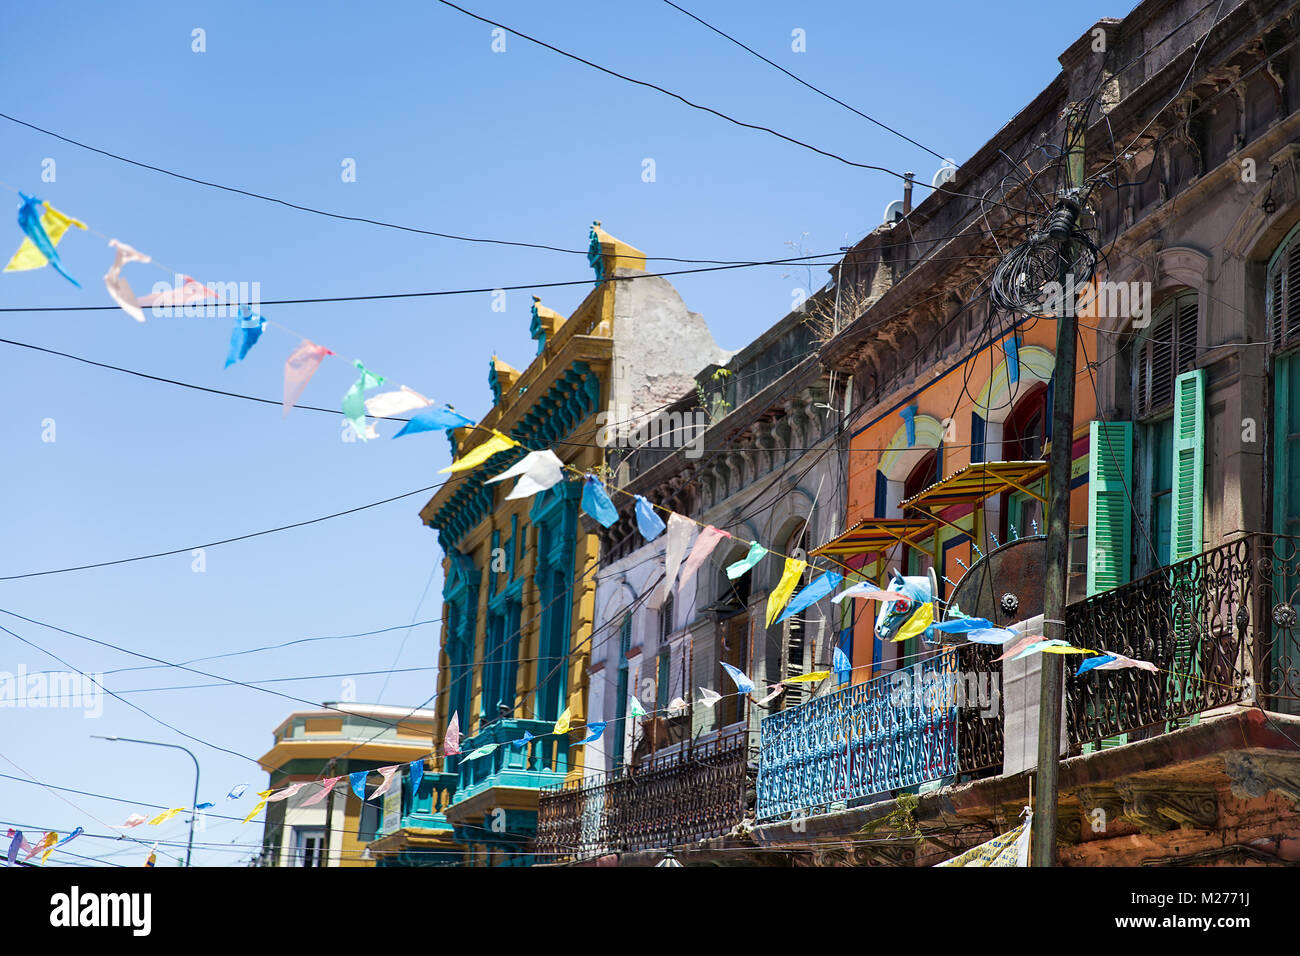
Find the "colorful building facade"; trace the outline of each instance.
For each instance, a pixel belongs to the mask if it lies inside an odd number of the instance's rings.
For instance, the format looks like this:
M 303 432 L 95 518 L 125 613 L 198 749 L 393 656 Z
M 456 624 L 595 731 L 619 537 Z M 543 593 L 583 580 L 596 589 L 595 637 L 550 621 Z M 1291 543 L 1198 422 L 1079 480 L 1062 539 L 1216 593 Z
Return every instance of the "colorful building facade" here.
M 367 849 L 383 827 L 383 807 L 379 801 L 361 801 L 349 786 L 336 785 L 325 799 L 305 805 L 320 793 L 316 783 L 325 779 L 425 758 L 430 753 L 436 715 L 430 711 L 390 706 L 332 702 L 326 709 L 292 713 L 274 730 L 274 746 L 258 760 L 269 775 L 269 789 L 280 789 L 295 783 L 305 784 L 297 794 L 266 806 L 261 866 L 343 867 L 374 866 L 375 858 Z M 366 795 L 375 792 L 382 778 L 372 773 L 366 784 Z
M 422 521 L 437 532 L 444 552 L 444 606 L 437 703 L 439 741 L 454 716 L 463 736 L 460 755 L 440 758 L 440 772 L 457 775 L 455 794 L 442 811 L 470 865 L 531 865 L 539 788 L 581 775 L 584 759 L 580 741 L 586 718 L 598 539 L 579 525 L 581 474 L 602 474 L 607 457 L 600 437 L 606 424 L 640 416 L 679 395 L 694 379 L 682 370 L 722 356 L 701 317 L 688 311 L 668 281 L 646 273 L 644 254 L 594 225 L 589 258 L 597 277 L 594 288 L 567 318 L 533 300 L 530 331 L 537 355 L 521 373 L 494 356 L 488 373 L 494 404 L 476 428 L 460 428 L 451 436 L 456 456 L 465 455 L 496 429 L 522 446 L 494 456 L 482 467 L 450 479 L 420 511 Z M 532 450 L 551 449 L 567 466 L 566 480 L 531 498 L 507 500 L 512 483 L 484 483 Z M 560 738 L 548 733 L 566 709 L 573 718 L 573 732 Z M 502 746 L 473 761 L 467 755 L 491 743 Z

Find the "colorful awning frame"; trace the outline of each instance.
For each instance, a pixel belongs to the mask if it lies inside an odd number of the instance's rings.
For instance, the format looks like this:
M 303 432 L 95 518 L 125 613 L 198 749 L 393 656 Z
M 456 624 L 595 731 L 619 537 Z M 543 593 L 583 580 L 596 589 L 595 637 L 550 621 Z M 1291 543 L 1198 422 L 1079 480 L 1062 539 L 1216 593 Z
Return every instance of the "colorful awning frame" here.
M 854 556 L 884 552 L 900 544 L 919 548 L 921 542 L 933 536 L 939 525 L 939 521 L 929 518 L 864 518 L 841 534 L 810 552 L 810 556 Z
M 976 506 L 995 495 L 1012 491 L 1022 492 L 1046 504 L 1044 496 L 1030 489 L 1030 485 L 1047 474 L 1050 465 L 1042 461 L 1002 461 L 974 463 L 932 485 L 901 504 L 903 509 L 916 508 L 932 513 L 957 505 Z

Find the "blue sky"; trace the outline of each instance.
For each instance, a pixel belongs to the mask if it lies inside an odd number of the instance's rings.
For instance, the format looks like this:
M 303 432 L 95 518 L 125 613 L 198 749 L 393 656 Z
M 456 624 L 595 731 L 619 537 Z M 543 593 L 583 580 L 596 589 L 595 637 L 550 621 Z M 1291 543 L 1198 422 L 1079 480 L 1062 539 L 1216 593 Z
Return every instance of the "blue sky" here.
M 329 210 L 458 234 L 584 248 L 591 219 L 653 256 L 745 260 L 834 251 L 872 229 L 902 186 L 893 176 L 852 168 L 609 77 L 508 34 L 505 52 L 493 53 L 491 28 L 438 3 L 77 3 L 13 6 L 0 37 L 1 112 L 151 165 Z M 449 448 L 438 434 L 346 444 L 338 415 L 280 409 L 160 384 L 0 344 L 3 449 L 0 577 L 177 549 L 336 512 L 435 483 Z M 0 607 L 166 660 L 182 660 L 306 637 L 367 631 L 440 616 L 437 536 L 418 522 L 420 495 L 339 519 L 207 550 L 202 574 L 187 554 L 107 568 L 0 582 Z M 317 216 L 140 170 L 0 119 L 0 179 L 205 282 L 259 282 L 262 300 L 504 286 L 590 278 L 582 256 L 450 241 Z M 863 4 L 695 0 L 681 4 L 822 88 L 960 163 L 1057 75 L 1057 55 L 1101 16 L 1124 16 L 1130 2 Z M 466 7 L 602 64 L 844 156 L 931 179 L 938 160 L 798 85 L 658 0 L 632 0 L 607 6 L 464 0 Z M 495 313 L 489 295 L 265 307 L 267 317 L 333 349 L 302 401 L 335 408 L 355 376 L 350 359 L 475 417 L 489 409 L 488 363 L 493 352 L 522 370 L 536 350 L 528 335 L 530 292 L 518 291 Z M 90 739 L 92 733 L 146 738 L 190 746 L 202 764 L 201 800 L 215 800 L 237 782 L 266 786 L 255 764 L 187 740 L 120 702 L 108 698 L 98 720 L 71 709 L 0 711 L 0 753 L 42 782 L 177 807 L 190 801 L 192 765 L 180 752 Z M 284 359 L 299 340 L 273 327 L 242 363 L 223 371 L 230 320 L 151 317 L 141 325 L 118 312 L 0 314 L 0 336 L 199 385 L 279 399 Z M 268 750 L 272 730 L 297 704 L 268 694 L 232 686 L 125 694 L 141 708 L 194 736 L 253 758 Z M 437 625 L 384 635 L 310 644 L 194 666 L 241 680 L 435 666 Z M 723 348 L 738 349 L 787 313 L 805 271 L 761 267 L 673 278 L 689 308 L 703 314 Z M 0 275 L 0 307 L 110 304 L 100 279 L 113 259 L 103 237 L 76 232 L 60 248 L 80 291 L 49 269 Z M 0 823 L 103 833 L 137 807 L 0 779 Z M 86 672 L 143 664 L 119 652 L 2 616 L 0 623 Z M 241 863 L 260 839 L 261 825 L 209 824 L 197 864 Z M 433 693 L 433 670 L 393 674 L 380 702 L 415 706 Z M 61 668 L 54 660 L 0 631 L 0 670 Z M 104 677 L 118 691 L 207 682 L 165 668 Z M 83 838 L 70 851 L 139 866 L 148 848 Z M 310 701 L 341 699 L 342 677 L 270 685 Z M 567 315 L 589 288 L 541 290 L 544 303 Z M 135 264 L 126 273 L 140 295 L 167 274 Z M 357 700 L 379 699 L 384 676 L 354 676 Z M 184 841 L 183 815 L 146 835 Z M 343 160 L 356 160 L 356 182 L 342 182 Z M 807 52 L 791 51 L 793 30 L 805 31 Z M 193 30 L 205 30 L 206 52 L 192 51 Z M 55 182 L 41 181 L 44 160 L 54 159 Z M 643 182 L 644 159 L 654 160 L 654 182 Z

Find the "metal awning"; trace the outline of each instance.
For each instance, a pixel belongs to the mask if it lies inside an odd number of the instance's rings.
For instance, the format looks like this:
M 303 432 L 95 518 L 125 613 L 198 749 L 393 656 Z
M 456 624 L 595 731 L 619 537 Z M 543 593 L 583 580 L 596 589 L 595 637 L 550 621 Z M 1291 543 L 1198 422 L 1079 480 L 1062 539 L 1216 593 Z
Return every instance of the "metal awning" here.
M 1013 491 L 1022 492 L 1046 504 L 1045 497 L 1029 489 L 1029 485 L 1048 473 L 1049 463 L 1041 461 L 1004 461 L 975 463 L 932 485 L 901 504 L 904 509 L 912 508 L 921 509 L 932 514 L 952 506 L 966 504 L 974 506 L 997 494 Z
M 900 544 L 918 547 L 920 542 L 932 536 L 939 526 L 938 520 L 927 518 L 866 518 L 858 522 L 843 533 L 810 552 L 811 556 L 859 555 L 882 552 Z

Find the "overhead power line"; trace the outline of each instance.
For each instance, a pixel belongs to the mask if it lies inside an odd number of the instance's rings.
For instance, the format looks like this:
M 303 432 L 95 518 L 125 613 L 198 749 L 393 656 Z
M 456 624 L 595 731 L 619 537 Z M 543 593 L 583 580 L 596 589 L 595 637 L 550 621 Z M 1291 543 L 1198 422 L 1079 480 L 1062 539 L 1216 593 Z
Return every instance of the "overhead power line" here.
M 853 113 L 945 162 L 951 161 L 932 149 L 920 143 L 896 129 L 876 119 L 810 83 L 753 49 L 741 41 L 670 0 L 663 0 L 670 6 L 761 60 L 815 93 L 847 109 Z

